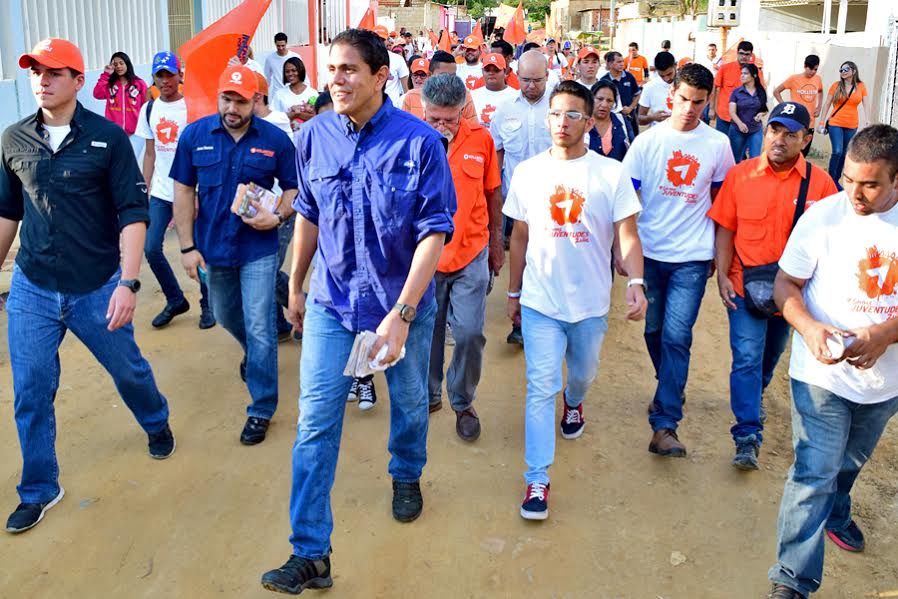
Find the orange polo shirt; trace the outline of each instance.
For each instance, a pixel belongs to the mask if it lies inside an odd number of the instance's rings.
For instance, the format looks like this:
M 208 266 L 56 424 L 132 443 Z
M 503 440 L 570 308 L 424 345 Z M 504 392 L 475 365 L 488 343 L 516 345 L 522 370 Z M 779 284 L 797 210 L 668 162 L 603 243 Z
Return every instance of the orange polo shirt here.
M 494 143 L 488 130 L 478 125 L 471 126 L 463 119 L 457 134 L 450 145 L 448 159 L 457 196 L 457 210 L 453 217 L 455 230 L 451 240 L 444 248 L 437 266 L 438 271 L 446 273 L 458 271 L 468 265 L 489 243 L 489 215 L 485 192 L 501 187 L 501 177 Z
M 424 120 L 424 112 L 420 88 L 413 88 L 403 95 L 403 99 L 401 109 L 412 114 L 420 119 Z M 473 125 L 479 125 L 479 120 L 473 100 L 469 91 L 467 91 L 465 104 L 462 111 L 462 117 Z
M 715 76 L 714 86 L 719 88 L 718 97 L 716 109 L 717 115 L 726 121 L 730 121 L 729 104 L 730 95 L 734 90 L 742 85 L 741 76 L 742 64 L 737 61 L 722 64 Z M 761 67 L 758 67 L 760 80 L 763 82 L 763 71 Z
M 765 152 L 758 157 L 741 162 L 729 171 L 708 214 L 711 219 L 721 226 L 735 232 L 734 240 L 736 253 L 747 266 L 757 266 L 777 262 L 781 257 L 791 232 L 801 182 L 805 175 L 806 161 L 801 154 L 792 169 L 785 173 L 777 173 L 770 168 Z M 837 193 L 837 188 L 827 172 L 813 165 L 806 203 L 806 211 L 814 202 Z M 742 265 L 735 254 L 728 275 L 738 295 L 743 296 Z
M 641 55 L 637 55 L 634 59 L 628 55 L 625 59 L 624 66 L 625 64 L 625 70 L 631 73 L 634 77 L 639 85 L 642 86 L 645 78 L 645 71 L 649 68 L 648 63 L 645 57 Z

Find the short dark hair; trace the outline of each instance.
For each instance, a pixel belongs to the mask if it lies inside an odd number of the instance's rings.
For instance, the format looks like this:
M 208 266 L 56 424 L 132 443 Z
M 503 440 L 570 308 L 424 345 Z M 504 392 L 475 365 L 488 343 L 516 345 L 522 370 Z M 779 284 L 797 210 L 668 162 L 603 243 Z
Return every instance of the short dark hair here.
M 890 180 L 894 180 L 898 171 L 898 130 L 888 125 L 882 124 L 876 124 L 861 130 L 854 136 L 848 146 L 847 155 L 855 162 L 870 163 L 882 160 L 888 164 Z
M 297 70 L 299 82 L 305 81 L 306 75 L 306 69 L 301 59 L 295 56 L 290 56 L 284 63 L 282 70 L 283 83 L 287 85 L 288 83 L 285 72 L 286 66 L 289 64 L 294 66 Z
M 429 73 L 432 74 L 439 64 L 455 63 L 454 57 L 446 51 L 438 50 L 432 56 L 429 63 Z
M 753 44 L 746 40 L 744 40 L 739 43 L 737 47 L 737 51 L 744 51 L 753 52 Z
M 819 67 L 820 61 L 819 56 L 812 54 L 805 57 L 804 66 L 808 68 L 815 68 Z
M 717 46 L 716 43 L 712 43 L 714 42 L 708 44 L 708 47 L 714 47 L 716 50 Z
M 676 65 L 676 58 L 669 52 L 658 52 L 654 58 L 654 67 L 658 72 L 667 70 Z
M 278 32 L 274 37 L 274 42 L 276 43 L 280 41 L 286 42 L 288 41 L 288 37 L 286 33 L 282 32 Z
M 694 88 L 707 91 L 709 94 L 713 91 L 714 83 L 714 76 L 708 68 L 698 63 L 689 63 L 678 70 L 671 85 L 671 90 L 677 90 L 680 84 L 684 83 Z
M 533 42 L 528 42 L 523 46 L 522 50 L 522 54 L 530 50 L 540 48 L 540 44 Z
M 616 104 L 618 101 L 619 93 L 616 84 L 611 81 L 606 79 L 603 79 L 598 81 L 591 87 L 590 91 L 593 97 L 602 89 L 610 89 L 612 92 Z
M 325 107 L 333 104 L 333 100 L 329 91 L 326 90 L 318 94 L 314 107 L 316 115 Z
M 628 47 L 637 49 L 638 51 L 639 47 L 638 43 L 634 42 L 630 42 L 628 46 Z
M 586 87 L 581 84 L 571 80 L 565 80 L 558 84 L 550 95 L 549 101 L 550 105 L 553 99 L 559 95 L 570 95 L 582 99 L 586 107 L 586 118 L 591 117 L 594 109 L 594 98 L 592 93 Z
M 357 50 L 365 63 L 369 66 L 371 73 L 376 73 L 383 67 L 389 67 L 389 54 L 382 38 L 372 31 L 361 29 L 347 29 L 336 36 L 330 46 L 341 45 L 349 45 Z
M 503 40 L 499 39 L 495 40 L 491 43 L 491 49 L 499 49 L 500 53 L 505 57 L 514 55 L 514 49 L 511 44 Z
M 608 51 L 604 56 L 605 61 L 606 63 L 611 62 L 616 60 L 617 58 L 622 56 L 619 52 L 615 51 Z
M 671 47 L 671 41 L 669 40 L 663 40 L 661 43 L 661 47 L 665 50 L 669 50 Z

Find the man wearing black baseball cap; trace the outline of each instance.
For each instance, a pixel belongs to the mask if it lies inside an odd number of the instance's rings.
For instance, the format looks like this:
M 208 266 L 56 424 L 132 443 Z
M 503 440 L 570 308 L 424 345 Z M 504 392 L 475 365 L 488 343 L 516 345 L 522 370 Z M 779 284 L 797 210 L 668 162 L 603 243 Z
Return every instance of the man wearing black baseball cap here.
M 736 448 L 732 465 L 741 470 L 757 470 L 764 420 L 762 393 L 772 379 L 776 366 L 788 340 L 789 326 L 782 316 L 762 317 L 752 309 L 762 299 L 747 291 L 743 283 L 744 275 L 749 272 L 754 279 L 759 267 L 767 265 L 771 285 L 776 271 L 775 265 L 783 253 L 793 227 L 807 206 L 837 192 L 835 186 L 825 171 L 806 161 L 800 152 L 811 140 L 810 115 L 802 103 L 784 102 L 775 107 L 767 123 L 764 150 L 759 157 L 743 161 L 730 170 L 708 215 L 716 224 L 716 262 L 719 293 L 729 318 L 731 347 L 733 358 L 730 379 L 731 406 L 736 422 L 731 431 Z

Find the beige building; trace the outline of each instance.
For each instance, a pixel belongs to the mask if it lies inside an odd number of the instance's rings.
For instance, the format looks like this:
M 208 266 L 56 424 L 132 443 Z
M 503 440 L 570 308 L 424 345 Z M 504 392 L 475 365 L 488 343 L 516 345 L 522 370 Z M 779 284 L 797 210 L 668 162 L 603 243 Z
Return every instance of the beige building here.
M 551 16 L 550 23 L 554 25 L 554 31 L 547 31 L 547 33 L 556 35 L 562 38 L 567 38 L 583 32 L 607 31 L 609 26 L 610 8 L 611 0 L 554 0 L 549 7 Z

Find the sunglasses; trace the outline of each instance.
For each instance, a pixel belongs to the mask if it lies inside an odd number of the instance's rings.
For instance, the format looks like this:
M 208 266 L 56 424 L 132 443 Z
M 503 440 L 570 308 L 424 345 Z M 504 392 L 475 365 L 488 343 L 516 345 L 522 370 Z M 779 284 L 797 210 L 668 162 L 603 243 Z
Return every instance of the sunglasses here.
M 852 68 L 850 67 L 843 67 L 838 71 L 841 73 L 848 73 L 852 71 Z

